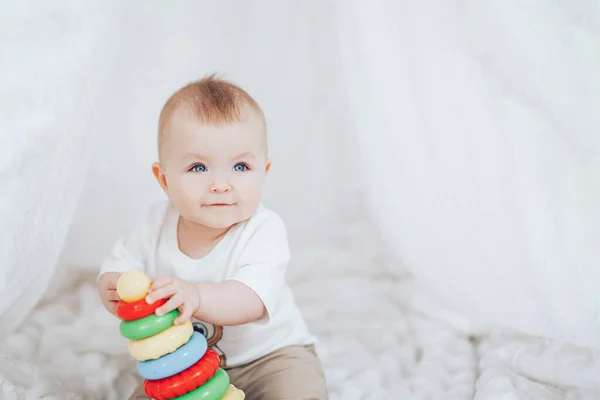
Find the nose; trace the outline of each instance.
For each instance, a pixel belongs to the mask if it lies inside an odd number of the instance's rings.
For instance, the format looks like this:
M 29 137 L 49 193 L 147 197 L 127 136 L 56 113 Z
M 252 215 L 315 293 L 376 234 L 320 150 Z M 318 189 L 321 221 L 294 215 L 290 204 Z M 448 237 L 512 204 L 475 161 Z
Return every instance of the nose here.
M 210 192 L 213 193 L 226 193 L 231 191 L 231 186 L 226 182 L 220 181 L 222 182 L 213 182 L 210 187 Z

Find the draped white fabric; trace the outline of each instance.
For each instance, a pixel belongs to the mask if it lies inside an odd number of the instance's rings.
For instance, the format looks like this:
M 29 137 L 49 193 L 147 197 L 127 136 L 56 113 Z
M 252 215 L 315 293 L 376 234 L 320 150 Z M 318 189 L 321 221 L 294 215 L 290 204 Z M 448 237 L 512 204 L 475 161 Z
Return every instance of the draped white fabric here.
M 600 348 L 600 267 L 600 134 L 600 114 L 596 111 L 600 101 L 600 8 L 597 2 L 561 3 L 546 1 L 524 7 L 518 2 L 439 2 L 354 2 L 342 12 L 340 35 L 345 74 L 365 167 L 369 172 L 367 182 L 370 209 L 383 231 L 387 242 L 429 295 L 452 309 L 470 317 L 475 325 L 497 323 L 511 326 L 528 333 Z M 435 312 L 427 301 L 423 308 Z M 462 319 L 448 321 L 463 325 Z
M 109 319 L 100 309 L 90 288 L 64 294 L 65 285 L 83 270 L 95 270 L 113 241 L 162 194 L 149 172 L 156 155 L 156 120 L 164 100 L 179 86 L 213 71 L 240 84 L 256 97 L 267 115 L 273 165 L 264 200 L 286 219 L 296 259 L 289 274 L 313 328 L 324 338 L 324 357 L 334 399 L 421 397 L 452 394 L 456 398 L 489 398 L 482 394 L 520 389 L 536 398 L 547 398 L 516 380 L 506 389 L 486 372 L 501 378 L 515 373 L 564 386 L 600 391 L 595 367 L 570 365 L 572 352 L 554 359 L 582 373 L 566 376 L 544 361 L 524 357 L 507 372 L 499 369 L 495 350 L 510 345 L 491 338 L 478 366 L 473 363 L 475 351 L 465 337 L 437 322 L 424 322 L 410 307 L 447 322 L 466 333 L 507 328 L 587 347 L 600 348 L 598 288 L 600 284 L 600 161 L 600 113 L 600 7 L 594 1 L 522 3 L 430 0 L 418 2 L 340 0 L 322 1 L 85 2 L 86 6 L 55 2 L 2 3 L 0 11 L 1 142 L 0 149 L 0 239 L 0 335 L 7 336 L 23 321 L 26 327 L 8 340 L 14 351 L 38 342 L 49 352 L 72 347 L 66 373 L 81 374 L 101 368 L 112 372 L 70 381 L 71 394 L 80 389 L 103 393 L 103 398 L 123 398 L 131 382 L 114 383 L 119 369 L 109 362 L 78 358 L 78 351 L 110 352 L 121 345 L 116 329 L 91 333 Z M 0 366 L 0 377 L 12 382 L 4 396 L 53 394 L 66 399 L 63 387 L 37 386 L 36 379 L 58 382 L 56 367 L 31 371 L 35 350 L 27 349 L 27 361 Z M 62 305 L 80 301 L 83 314 L 69 313 L 74 329 L 97 341 L 85 343 L 64 329 L 51 330 L 55 312 L 65 317 L 65 308 L 32 310 L 47 288 L 48 301 Z M 62 332 L 63 343 L 42 334 L 27 323 L 47 324 L 47 332 Z M 456 357 L 441 361 L 436 346 L 443 341 Z M 439 383 L 442 369 L 458 382 L 452 390 Z M 396 286 L 407 270 L 416 278 L 414 285 Z M 350 346 L 366 364 L 346 363 Z M 344 249 L 324 257 L 326 245 Z M 426 367 L 413 365 L 418 357 L 427 361 Z M 25 373 L 11 380 L 17 365 Z M 352 327 L 360 320 L 362 333 Z
M 0 127 L 0 242 L 0 338 L 17 327 L 43 294 L 54 273 L 56 264 L 76 208 L 84 181 L 92 149 L 91 140 L 93 135 L 101 134 L 102 121 L 95 119 L 104 107 L 96 99 L 106 88 L 113 55 L 111 50 L 117 43 L 113 37 L 115 25 L 112 10 L 99 2 L 89 2 L 86 6 L 73 4 L 57 7 L 47 2 L 32 5 L 2 3 L 0 10 Z

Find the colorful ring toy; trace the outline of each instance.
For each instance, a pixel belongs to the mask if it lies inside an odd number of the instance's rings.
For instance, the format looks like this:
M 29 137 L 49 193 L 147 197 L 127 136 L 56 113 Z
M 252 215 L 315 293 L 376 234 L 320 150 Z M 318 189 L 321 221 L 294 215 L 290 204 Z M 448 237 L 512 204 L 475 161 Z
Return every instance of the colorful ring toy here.
M 161 299 L 149 305 L 144 298 L 134 302 L 129 303 L 121 300 L 117 303 L 116 310 L 116 316 L 120 319 L 126 321 L 130 321 L 140 319 L 146 317 L 155 313 L 156 309 L 166 303 L 168 299 Z
M 175 397 L 174 400 L 220 400 L 225 394 L 229 387 L 230 381 L 228 374 L 223 369 L 219 368 L 210 380 L 203 385 L 190 392 L 187 393 L 181 396 Z
M 168 400 L 185 394 L 203 385 L 211 379 L 215 374 L 220 364 L 220 359 L 217 353 L 211 349 L 207 349 L 206 353 L 197 363 L 185 370 L 173 376 L 164 379 L 156 380 L 145 380 L 144 385 L 144 392 L 151 398 L 157 400 Z
M 172 326 L 179 313 L 180 312 L 176 309 L 160 316 L 153 314 L 143 318 L 131 321 L 121 321 L 120 326 L 120 332 L 123 337 L 130 339 L 144 339 L 157 334 Z
M 245 398 L 245 393 L 241 390 L 235 387 L 234 385 L 230 384 L 228 389 L 224 396 L 223 396 L 221 400 L 244 400 Z
M 134 340 L 129 338 L 128 347 L 130 355 L 138 361 L 144 361 L 153 359 L 157 359 L 165 355 L 174 351 L 187 342 L 194 332 L 192 323 L 188 320 L 184 324 L 178 325 L 173 325 L 165 330 L 153 336 L 144 339 Z
M 160 380 L 177 374 L 185 370 L 193 365 L 201 359 L 207 350 L 207 341 L 204 335 L 195 331 L 189 341 L 175 351 L 157 359 L 145 361 L 137 361 L 137 367 L 138 373 L 144 378 L 150 380 Z

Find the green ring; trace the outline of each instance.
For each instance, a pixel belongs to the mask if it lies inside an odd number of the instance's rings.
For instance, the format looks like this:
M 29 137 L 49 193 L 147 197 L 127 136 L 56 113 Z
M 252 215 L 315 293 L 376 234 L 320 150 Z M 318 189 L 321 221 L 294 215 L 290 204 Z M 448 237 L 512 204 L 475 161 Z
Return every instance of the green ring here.
M 146 317 L 130 321 L 121 321 L 120 328 L 121 335 L 127 338 L 136 340 L 150 337 L 167 329 L 172 325 L 179 314 L 179 310 L 175 309 L 161 316 L 158 316 L 154 313 Z
M 181 396 L 173 398 L 172 400 L 220 400 L 226 393 L 229 387 L 230 379 L 226 371 L 219 367 L 213 377 L 204 384 L 193 390 Z

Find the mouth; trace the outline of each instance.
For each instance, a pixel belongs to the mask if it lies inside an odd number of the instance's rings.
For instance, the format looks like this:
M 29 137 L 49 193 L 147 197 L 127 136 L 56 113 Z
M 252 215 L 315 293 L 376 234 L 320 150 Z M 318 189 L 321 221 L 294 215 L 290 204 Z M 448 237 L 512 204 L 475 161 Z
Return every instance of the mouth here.
M 233 206 L 235 204 L 225 203 L 209 203 L 211 204 L 206 204 L 203 206 L 208 207 L 219 207 L 217 208 Z

